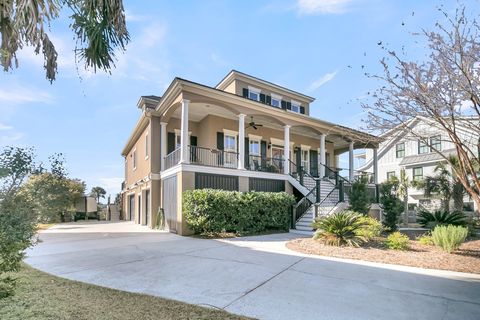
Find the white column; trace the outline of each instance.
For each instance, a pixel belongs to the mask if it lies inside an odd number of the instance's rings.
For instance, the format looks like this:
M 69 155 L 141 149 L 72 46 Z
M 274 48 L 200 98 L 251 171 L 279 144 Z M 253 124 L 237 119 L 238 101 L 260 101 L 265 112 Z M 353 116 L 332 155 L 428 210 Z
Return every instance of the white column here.
M 181 112 L 181 142 L 180 159 L 180 163 L 189 163 L 189 144 L 188 137 L 189 139 L 188 131 L 189 133 L 188 124 L 188 111 L 189 103 L 190 101 L 186 99 L 182 99 Z
M 378 184 L 379 179 L 378 174 L 378 150 L 379 149 L 375 148 L 373 150 L 373 165 L 374 183 L 377 184 Z
M 246 115 L 244 114 L 240 114 L 238 115 L 239 119 L 239 133 L 238 137 L 239 141 L 238 140 L 239 146 L 238 165 L 238 169 L 243 170 L 245 169 L 244 165 L 245 153 L 245 119 Z
M 325 167 L 326 163 L 325 156 L 326 151 L 325 148 L 325 140 L 326 136 L 325 134 L 321 134 L 320 137 L 320 161 L 319 176 L 320 178 L 324 178 L 325 176 Z
M 161 171 L 165 170 L 165 159 L 167 151 L 167 123 L 165 122 L 160 122 L 161 130 L 160 135 L 161 133 L 161 137 L 160 156 L 161 160 L 160 169 Z
M 285 174 L 289 174 L 290 172 L 290 125 L 285 125 L 284 128 L 284 164 L 285 162 L 284 168 L 284 172 Z
M 353 182 L 354 178 L 354 158 L 353 153 L 354 147 L 354 143 L 352 140 L 349 145 L 349 181 L 352 182 Z

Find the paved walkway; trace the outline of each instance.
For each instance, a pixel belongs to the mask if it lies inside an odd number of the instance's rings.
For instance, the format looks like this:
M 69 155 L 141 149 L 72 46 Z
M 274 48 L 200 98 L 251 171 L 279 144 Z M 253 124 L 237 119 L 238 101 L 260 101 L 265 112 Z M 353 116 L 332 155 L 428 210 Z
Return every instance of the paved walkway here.
M 226 240 L 205 240 L 179 236 L 134 225 L 130 222 L 105 223 L 91 222 L 78 222 L 59 225 L 40 233 L 42 242 L 28 252 L 27 263 L 38 269 L 63 277 L 128 291 L 144 293 L 222 309 L 235 313 L 263 319 L 456 319 L 480 319 L 480 276 L 473 275 L 336 259 L 327 259 L 295 253 L 285 248 L 284 243 L 295 235 L 281 234 Z

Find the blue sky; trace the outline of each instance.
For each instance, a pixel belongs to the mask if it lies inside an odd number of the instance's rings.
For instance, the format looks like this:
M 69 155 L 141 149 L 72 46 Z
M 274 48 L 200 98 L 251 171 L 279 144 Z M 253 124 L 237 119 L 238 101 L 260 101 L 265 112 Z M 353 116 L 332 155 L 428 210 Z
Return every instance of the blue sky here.
M 358 103 L 379 85 L 366 78 L 363 72 L 380 72 L 379 59 L 385 54 L 377 44 L 380 40 L 396 50 L 406 45 L 408 58 L 419 59 L 425 52 L 425 44 L 413 42 L 410 32 L 418 31 L 423 27 L 432 28 L 435 22 L 442 18 L 435 9 L 437 5 L 443 3 L 448 11 L 453 11 L 456 5 L 455 1 L 321 0 L 239 1 L 124 1 L 131 40 L 126 53 L 117 55 L 117 67 L 111 75 L 84 69 L 81 63 L 76 66 L 73 51 L 74 45 L 65 12 L 52 26 L 51 34 L 59 54 L 59 73 L 53 85 L 45 80 L 42 57 L 34 54 L 32 48 L 24 48 L 18 56 L 20 67 L 10 72 L 0 74 L 0 145 L 35 146 L 40 160 L 45 160 L 51 153 L 61 152 L 65 155 L 70 176 L 86 181 L 89 189 L 96 184 L 105 187 L 112 196 L 119 191 L 124 172 L 121 151 L 140 114 L 136 104 L 140 95 L 161 95 L 175 76 L 214 86 L 232 68 L 316 97 L 311 109 L 311 115 L 329 121 L 358 128 L 364 115 Z M 471 0 L 464 3 L 479 6 L 478 0 Z

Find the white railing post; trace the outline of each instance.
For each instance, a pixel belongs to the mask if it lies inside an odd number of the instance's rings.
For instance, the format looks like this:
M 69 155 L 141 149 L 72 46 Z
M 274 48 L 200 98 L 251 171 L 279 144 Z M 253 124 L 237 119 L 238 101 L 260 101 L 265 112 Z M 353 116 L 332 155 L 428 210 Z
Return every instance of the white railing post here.
M 167 151 L 167 123 L 165 122 L 160 122 L 161 128 L 161 137 L 160 156 L 160 169 L 161 171 L 165 170 L 166 166 L 165 159 Z

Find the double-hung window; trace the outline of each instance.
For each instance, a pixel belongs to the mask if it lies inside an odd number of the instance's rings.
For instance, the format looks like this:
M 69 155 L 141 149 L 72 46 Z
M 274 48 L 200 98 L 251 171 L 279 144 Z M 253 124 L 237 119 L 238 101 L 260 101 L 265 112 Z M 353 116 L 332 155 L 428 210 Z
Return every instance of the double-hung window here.
M 134 149 L 132 155 L 133 169 L 134 171 L 137 167 L 137 153 L 136 149 Z
M 309 172 L 309 150 L 307 149 L 301 149 L 301 165 L 303 169 L 304 170 L 308 172 Z
M 403 143 L 398 143 L 396 146 L 396 158 L 403 158 L 405 155 L 405 143 L 401 142 Z
M 391 172 L 387 172 L 387 181 L 391 181 L 393 177 L 394 178 L 396 176 L 395 173 L 395 171 L 389 171 Z
M 225 134 L 224 137 L 224 152 L 225 150 L 224 157 L 225 165 L 228 166 L 235 166 L 237 157 L 236 150 L 236 136 L 232 134 Z
M 249 143 L 249 154 L 255 156 L 259 156 L 260 154 L 260 142 L 257 140 L 250 140 Z
M 430 138 L 430 144 L 432 149 L 434 150 L 441 151 L 442 149 L 441 139 L 441 135 L 437 135 Z
M 422 154 L 429 153 L 430 151 L 430 147 L 424 142 L 420 140 L 418 142 L 418 154 Z
M 423 178 L 423 168 L 421 167 L 415 167 L 417 168 L 413 168 L 413 180 L 416 181 L 421 181 Z

